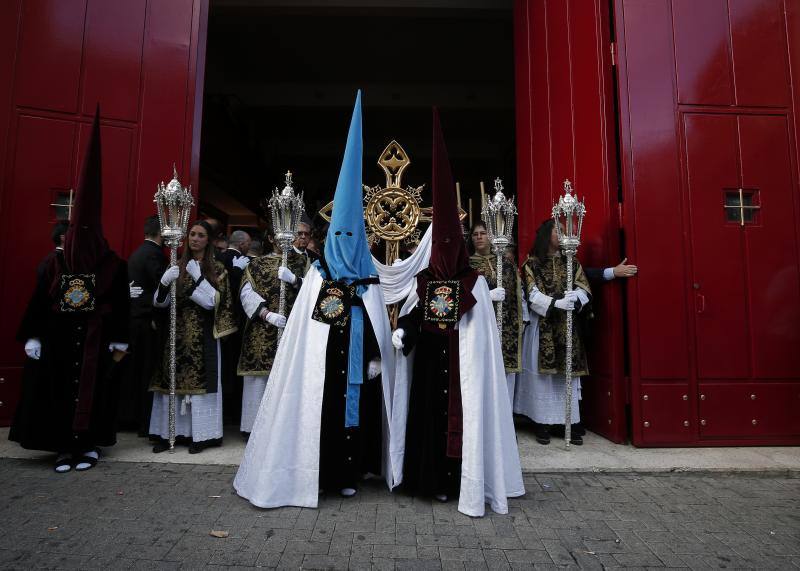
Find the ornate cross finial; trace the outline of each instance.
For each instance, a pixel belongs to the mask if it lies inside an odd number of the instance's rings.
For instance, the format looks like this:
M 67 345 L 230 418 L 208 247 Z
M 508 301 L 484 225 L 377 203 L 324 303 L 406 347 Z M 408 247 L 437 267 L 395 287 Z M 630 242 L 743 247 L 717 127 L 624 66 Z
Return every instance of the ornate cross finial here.
M 502 192 L 504 187 L 503 186 L 502 181 L 499 177 L 495 179 L 494 187 L 496 192 Z
M 568 194 L 573 194 L 574 192 L 571 181 L 567 179 L 566 178 L 563 184 L 563 191 Z

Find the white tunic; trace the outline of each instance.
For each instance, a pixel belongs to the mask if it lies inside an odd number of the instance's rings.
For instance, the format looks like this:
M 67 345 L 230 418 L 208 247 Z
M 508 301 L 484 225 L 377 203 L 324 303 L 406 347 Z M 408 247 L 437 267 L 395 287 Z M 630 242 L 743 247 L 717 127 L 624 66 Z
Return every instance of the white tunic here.
M 321 417 L 329 325 L 312 319 L 312 314 L 322 283 L 322 276 L 313 265 L 305 277 L 287 322 L 252 431 L 233 484 L 237 493 L 257 506 L 266 508 L 284 506 L 317 507 L 319 484 L 319 462 Z M 380 348 L 383 395 L 384 451 L 384 475 L 391 488 L 393 471 L 389 452 L 389 421 L 391 417 L 393 382 L 395 371 L 390 326 L 382 292 L 378 285 L 368 285 L 362 298 Z
M 463 419 L 461 476 L 458 511 L 470 516 L 484 516 L 487 501 L 496 513 L 508 513 L 508 498 L 525 494 L 500 341 L 486 279 L 480 275 L 472 291 L 477 303 L 458 323 L 460 380 Z M 405 441 L 405 433 L 411 382 L 413 376 L 414 350 L 405 358 L 398 350 L 392 425 L 392 463 L 396 471 L 395 485 L 401 483 Z M 418 299 L 415 286 L 400 313 L 404 316 L 416 306 Z
M 534 286 L 531 291 L 530 312 L 530 323 L 523 336 L 523 362 L 522 369 L 517 378 L 514 397 L 514 413 L 525 415 L 540 424 L 565 424 L 566 380 L 564 375 L 542 374 L 538 373 L 539 319 L 546 314 L 551 302 L 552 298 L 545 295 Z M 580 378 L 575 378 L 572 385 L 572 424 L 580 422 L 580 411 L 581 387 Z M 589 299 L 586 291 L 577 288 L 578 296 L 582 304 L 588 303 Z M 552 311 L 562 311 L 553 307 Z

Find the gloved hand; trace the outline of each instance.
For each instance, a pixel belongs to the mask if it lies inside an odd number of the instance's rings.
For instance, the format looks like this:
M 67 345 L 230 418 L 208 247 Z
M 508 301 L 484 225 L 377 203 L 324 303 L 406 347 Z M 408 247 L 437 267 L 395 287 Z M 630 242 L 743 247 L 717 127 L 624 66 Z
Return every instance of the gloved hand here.
M 405 333 L 403 329 L 398 329 L 393 332 L 392 337 L 392 343 L 395 349 L 403 349 L 404 345 L 403 340 Z
M 35 360 L 39 360 L 41 356 L 41 344 L 40 340 L 36 338 L 33 338 L 26 341 L 24 348 L 25 352 L 28 357 Z
M 367 377 L 369 381 L 381 374 L 381 363 L 380 359 L 374 359 L 369 362 L 368 366 Z
M 126 343 L 111 342 L 109 345 L 109 351 L 112 352 L 116 351 L 127 352 L 128 346 L 128 344 Z
M 575 303 L 578 299 L 577 292 L 573 290 L 565 292 L 565 293 L 563 298 L 556 301 L 554 305 L 559 309 L 566 311 L 569 310 L 573 310 Z
M 493 288 L 489 293 L 490 297 L 493 302 L 499 302 L 505 300 L 505 289 L 501 287 Z
M 394 266 L 398 264 L 403 261 L 401 258 L 396 258 L 392 264 L 392 266 Z
M 238 256 L 233 259 L 232 264 L 235 267 L 239 268 L 240 270 L 244 270 L 248 266 L 250 262 L 250 258 L 246 256 Z
M 178 279 L 180 272 L 179 268 L 176 264 L 175 266 L 171 266 L 165 271 L 160 280 L 160 282 L 163 286 L 167 286 L 171 285 L 174 281 Z
M 278 278 L 283 281 L 291 285 L 293 285 L 297 280 L 296 276 L 288 268 L 281 266 L 278 270 Z
M 263 320 L 268 323 L 278 328 L 284 328 L 287 320 L 286 317 L 277 313 L 268 311 L 267 309 L 263 309 L 260 315 Z
M 187 263 L 186 267 L 186 271 L 192 278 L 192 279 L 196 281 L 200 279 L 201 275 L 201 269 L 200 265 L 196 260 L 192 259 Z
M 135 281 L 131 281 L 129 285 L 129 298 L 134 299 L 139 298 L 142 294 L 143 288 L 134 285 Z

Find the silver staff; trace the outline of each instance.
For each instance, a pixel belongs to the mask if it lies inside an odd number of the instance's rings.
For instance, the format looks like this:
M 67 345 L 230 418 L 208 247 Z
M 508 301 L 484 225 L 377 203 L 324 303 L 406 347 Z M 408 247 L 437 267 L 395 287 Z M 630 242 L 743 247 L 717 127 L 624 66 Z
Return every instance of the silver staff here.
M 574 195 L 572 185 L 569 180 L 565 180 L 563 184 L 564 193 L 553 207 L 552 213 L 559 242 L 562 252 L 566 258 L 566 291 L 571 291 L 573 287 L 573 259 L 579 247 L 582 224 L 586 209 L 583 201 L 578 201 Z M 567 310 L 566 336 L 565 391 L 565 447 L 569 449 L 571 437 L 572 411 L 572 372 L 573 310 Z
M 300 221 L 304 210 L 303 193 L 296 194 L 293 187 L 292 174 L 289 170 L 285 178 L 285 187 L 281 191 L 276 187 L 268 204 L 271 214 L 275 238 L 282 251 L 281 267 L 288 267 L 288 254 L 296 237 Z M 285 316 L 286 310 L 286 283 L 280 280 L 279 304 L 278 313 Z M 278 341 L 280 341 L 283 330 L 278 329 Z
M 181 245 L 187 230 L 189 217 L 194 203 L 190 187 L 183 187 L 179 181 L 177 172 L 173 164 L 173 179 L 165 186 L 163 181 L 158 184 L 154 199 L 156 206 L 161 229 L 161 234 L 170 250 L 170 266 L 177 265 L 177 250 Z M 169 367 L 169 409 L 168 416 L 169 442 L 170 452 L 174 451 L 176 427 L 176 325 L 177 318 L 176 309 L 176 289 L 177 281 L 172 281 L 170 288 L 170 314 L 169 347 L 170 352 Z
M 517 210 L 513 202 L 513 198 L 507 199 L 502 191 L 503 187 L 501 179 L 497 178 L 495 182 L 495 195 L 487 201 L 482 210 L 482 218 L 485 223 L 488 236 L 496 256 L 497 274 L 497 287 L 503 287 L 503 259 L 506 248 L 511 241 L 514 221 Z M 503 332 L 503 301 L 497 302 L 496 318 L 498 330 L 501 341 Z

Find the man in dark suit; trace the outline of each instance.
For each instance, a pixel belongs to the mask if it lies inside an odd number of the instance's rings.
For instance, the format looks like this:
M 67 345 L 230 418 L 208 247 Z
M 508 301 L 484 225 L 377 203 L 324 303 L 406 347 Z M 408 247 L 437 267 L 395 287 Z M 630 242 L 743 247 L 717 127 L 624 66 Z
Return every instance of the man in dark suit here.
M 605 281 L 609 281 L 618 278 L 627 278 L 635 276 L 638 272 L 638 267 L 635 265 L 627 265 L 627 258 L 625 258 L 617 265 L 613 267 L 603 268 L 585 268 L 585 272 L 589 280 L 598 282 Z
M 238 425 L 241 417 L 242 387 L 242 378 L 236 374 L 241 348 L 244 319 L 239 292 L 242 279 L 245 270 L 250 261 L 246 254 L 250 248 L 251 238 L 249 234 L 242 230 L 236 230 L 230 234 L 228 241 L 228 248 L 222 253 L 220 261 L 224 264 L 228 272 L 230 287 L 233 294 L 235 316 L 239 324 L 239 330 L 235 333 L 226 337 L 223 342 L 222 365 L 223 416 L 225 423 Z
M 158 217 L 152 216 L 146 219 L 144 225 L 144 241 L 128 260 L 128 276 L 130 288 L 131 324 L 130 349 L 131 355 L 128 373 L 121 389 L 119 421 L 122 426 L 135 427 L 140 436 L 147 436 L 149 432 L 150 413 L 152 405 L 152 396 L 148 389 L 153 375 L 154 367 L 160 366 L 166 325 L 165 314 L 161 311 L 153 308 L 153 299 L 161 277 L 169 262 L 163 252 Z

